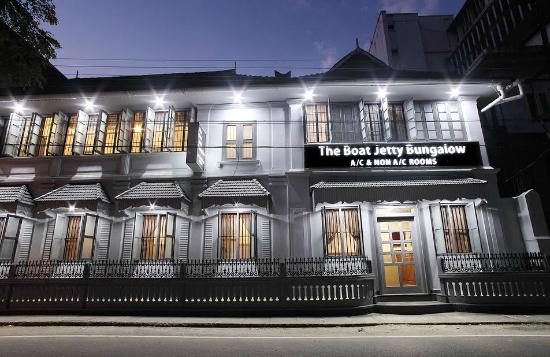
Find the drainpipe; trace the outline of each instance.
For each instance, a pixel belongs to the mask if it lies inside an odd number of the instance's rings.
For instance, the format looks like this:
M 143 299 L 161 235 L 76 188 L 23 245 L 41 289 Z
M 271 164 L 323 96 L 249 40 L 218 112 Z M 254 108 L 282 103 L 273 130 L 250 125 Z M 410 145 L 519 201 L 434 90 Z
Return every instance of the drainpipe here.
M 499 97 L 498 97 L 486 106 L 480 110 L 482 111 L 480 112 L 484 112 L 496 105 L 499 105 L 508 102 L 520 99 L 524 97 L 524 94 L 522 86 L 520 81 L 518 80 L 513 83 L 510 87 L 517 85 L 519 92 L 519 94 L 510 97 L 506 97 L 505 90 L 501 84 L 497 85 L 496 88 L 499 94 Z

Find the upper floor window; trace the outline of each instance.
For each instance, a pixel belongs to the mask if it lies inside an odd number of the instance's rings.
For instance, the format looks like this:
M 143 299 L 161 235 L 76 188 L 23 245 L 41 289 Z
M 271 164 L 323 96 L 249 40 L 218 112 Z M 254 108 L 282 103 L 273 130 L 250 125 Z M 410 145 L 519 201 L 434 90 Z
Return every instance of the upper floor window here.
M 427 103 L 415 103 L 415 117 L 416 139 L 421 140 L 464 140 L 466 137 L 464 129 L 464 124 L 461 118 L 458 108 L 458 103 L 454 102 L 441 102 L 433 103 L 429 102 Z
M 0 218 L 0 260 L 9 261 L 13 260 L 16 251 L 19 231 L 21 223 L 21 218 L 13 216 L 5 216 Z
M 174 255 L 175 225 L 175 214 L 147 214 L 143 216 L 143 221 L 141 241 L 140 259 L 143 260 L 172 259 Z
M 326 256 L 358 256 L 362 254 L 361 231 L 360 215 L 358 207 L 345 208 L 323 209 L 323 220 L 325 251 Z
M 363 142 L 378 142 L 383 141 L 383 135 L 381 122 L 380 117 L 380 106 L 377 104 L 367 104 L 360 100 L 359 107 L 359 114 L 361 125 L 361 131 Z
M 481 252 L 481 247 L 478 226 L 474 203 L 469 203 L 465 205 L 455 204 L 448 204 L 432 205 L 430 208 L 431 211 L 432 225 L 437 253 L 460 253 Z
M 220 254 L 222 259 L 250 259 L 255 257 L 255 243 L 256 239 L 255 228 L 255 215 L 251 212 L 242 212 L 238 213 L 222 213 L 220 216 Z
M 187 147 L 188 125 L 190 117 L 190 111 L 175 111 L 172 107 L 167 111 L 154 111 L 150 108 L 145 112 L 136 112 L 134 115 L 131 132 L 131 152 L 155 152 L 178 151 L 186 151 Z
M 328 107 L 327 103 L 317 103 L 315 104 L 307 104 L 305 107 L 305 117 L 306 135 L 306 139 L 307 143 L 320 143 L 329 141 Z
M 89 260 L 93 258 L 97 225 L 97 216 L 91 215 L 76 215 L 74 216 L 68 216 L 67 230 L 65 238 L 63 254 L 63 259 L 66 261 L 85 260 Z
M 256 155 L 255 134 L 255 123 L 244 123 L 240 124 L 224 124 L 224 143 L 223 143 L 224 159 L 229 160 L 253 159 Z

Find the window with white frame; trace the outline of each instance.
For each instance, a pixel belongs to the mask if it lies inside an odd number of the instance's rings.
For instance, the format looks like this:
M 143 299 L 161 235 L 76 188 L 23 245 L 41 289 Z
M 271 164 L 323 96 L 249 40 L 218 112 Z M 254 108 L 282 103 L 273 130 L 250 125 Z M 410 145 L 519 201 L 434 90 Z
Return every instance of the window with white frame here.
M 465 204 L 443 204 L 433 205 L 430 207 L 434 237 L 437 253 L 460 253 L 481 252 L 481 246 L 475 206 L 473 202 Z
M 323 218 L 324 243 L 326 256 L 360 256 L 362 253 L 362 234 L 359 209 L 358 207 L 342 207 L 340 208 L 324 208 L 322 212 Z
M 328 103 L 314 103 L 312 104 L 306 104 L 304 109 L 306 136 L 306 143 L 321 143 L 330 141 L 329 132 L 329 124 Z
M 12 261 L 15 255 L 18 239 L 19 231 L 21 224 L 21 218 L 9 215 L 7 216 L 0 217 L 0 261 Z
M 463 140 L 466 138 L 463 121 L 459 112 L 458 102 L 415 102 L 415 121 L 417 140 Z
M 174 255 L 175 227 L 175 215 L 168 213 L 166 214 L 143 214 L 141 243 L 140 250 L 140 260 L 154 260 L 173 259 Z
M 159 111 L 155 112 L 150 109 L 146 112 L 135 112 L 132 123 L 130 138 L 130 152 L 136 153 L 141 152 L 187 151 L 187 144 L 188 126 L 190 118 L 190 110 L 183 110 L 175 111 L 172 107 L 167 111 Z
M 362 142 L 379 142 L 383 141 L 383 134 L 381 121 L 380 114 L 380 104 L 372 104 L 364 103 L 362 99 L 359 104 L 359 114 L 361 130 Z
M 220 214 L 220 257 L 227 260 L 238 259 L 250 259 L 255 257 L 256 233 L 256 217 L 254 212 L 225 212 Z
M 237 124 L 224 124 L 223 158 L 226 160 L 241 160 L 254 159 L 256 156 L 255 131 L 255 123 L 241 123 Z
M 94 215 L 72 215 L 67 217 L 67 229 L 64 242 L 63 257 L 63 261 L 89 260 L 93 259 L 96 236 L 97 224 L 98 218 Z

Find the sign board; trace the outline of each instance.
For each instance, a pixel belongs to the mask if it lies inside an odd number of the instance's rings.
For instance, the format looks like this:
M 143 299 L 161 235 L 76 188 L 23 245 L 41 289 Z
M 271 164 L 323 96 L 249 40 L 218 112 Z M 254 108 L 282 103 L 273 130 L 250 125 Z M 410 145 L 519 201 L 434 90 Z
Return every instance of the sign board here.
M 479 142 L 449 142 L 411 143 L 387 143 L 343 144 L 326 144 L 306 145 L 304 149 L 305 161 L 305 167 L 310 169 L 345 168 L 364 168 L 433 167 L 468 166 L 482 166 Z

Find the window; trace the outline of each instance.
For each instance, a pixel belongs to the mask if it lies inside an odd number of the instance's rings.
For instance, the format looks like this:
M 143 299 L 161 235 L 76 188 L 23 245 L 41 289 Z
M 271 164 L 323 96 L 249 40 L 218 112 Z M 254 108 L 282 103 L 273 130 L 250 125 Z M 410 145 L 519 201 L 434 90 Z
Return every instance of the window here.
M 415 103 L 415 121 L 417 140 L 465 140 L 465 134 L 462 120 L 459 113 L 458 107 L 458 103 L 454 102 L 442 102 L 438 103 Z
M 144 136 L 145 112 L 136 112 L 134 115 L 133 125 L 132 125 L 131 148 L 131 152 L 134 153 L 139 152 L 143 152 L 144 142 Z
M 141 152 L 157 152 L 180 151 L 187 151 L 187 140 L 190 111 L 175 111 L 172 107 L 167 111 L 154 111 L 148 107 L 147 112 L 136 112 L 134 115 L 130 138 L 130 152 L 134 153 Z
M 75 113 L 69 117 L 66 135 L 65 139 L 65 143 L 63 153 L 63 155 L 73 155 L 73 146 L 77 124 L 78 117 Z
M 434 205 L 430 207 L 432 219 L 432 224 L 437 253 L 460 253 L 481 252 L 481 247 L 474 204 L 470 203 L 465 205 L 453 204 L 448 204 Z
M 68 216 L 67 230 L 64 245 L 63 257 L 64 261 L 91 260 L 93 257 L 95 242 L 97 222 L 97 216 L 91 215 L 79 216 Z
M 400 104 L 389 104 L 387 107 L 387 119 L 388 123 L 386 126 L 386 141 L 407 141 L 407 134 L 404 116 L 403 106 Z
M 174 130 L 174 138 L 173 151 L 187 151 L 187 144 L 188 126 L 190 118 L 190 111 L 177 111 L 176 114 Z
M 35 113 L 30 117 L 24 117 L 16 113 L 12 113 L 8 124 L 6 128 L 7 132 L 2 154 L 13 157 L 23 156 L 36 156 L 38 152 L 38 147 L 41 131 L 43 119 L 41 116 Z
M 359 209 L 355 207 L 352 208 L 323 209 L 324 225 L 324 232 L 325 252 L 326 256 L 358 256 L 362 254 L 361 241 L 361 229 Z
M 50 141 L 50 136 L 52 132 L 52 128 L 54 130 L 56 129 L 51 127 L 54 125 L 54 120 L 53 116 L 45 116 L 42 128 L 39 139 L 38 148 L 38 156 L 46 156 L 48 151 L 48 145 Z
M 349 143 L 362 142 L 362 136 L 359 118 L 359 109 L 356 103 L 331 103 L 330 108 L 331 134 L 331 142 Z
M 104 154 L 110 154 L 118 152 L 117 142 L 118 136 L 118 130 L 120 122 L 120 117 L 121 117 L 119 113 L 113 113 L 107 115 L 107 121 L 105 139 Z
M 95 142 L 96 136 L 96 132 L 98 125 L 98 115 L 89 115 L 88 120 L 85 139 L 84 146 L 84 154 L 90 155 L 94 153 Z
M 234 160 L 251 159 L 255 158 L 255 125 L 251 123 L 247 123 L 243 124 L 226 124 L 224 127 L 224 159 L 229 160 Z
M 166 140 L 166 136 L 167 128 L 166 128 L 168 120 L 168 112 L 156 112 L 153 127 L 153 134 L 152 151 L 155 152 L 165 151 L 167 145 Z
M 380 118 L 380 106 L 377 104 L 366 104 L 362 101 L 360 101 L 359 106 L 359 114 L 361 125 L 361 133 L 363 142 L 379 142 L 383 141 L 382 128 Z
M 255 215 L 251 212 L 246 212 L 242 213 L 222 213 L 220 216 L 220 243 L 221 258 L 226 260 L 235 259 L 250 259 L 255 257 L 255 242 L 256 238 L 255 231 Z
M 173 259 L 174 249 L 175 215 L 171 214 L 154 214 L 152 215 L 143 215 L 143 221 L 140 258 L 142 260 Z
M 329 142 L 329 136 L 328 109 L 327 103 L 318 103 L 312 104 L 305 105 L 305 115 L 306 137 L 306 143 L 314 143 Z
M 14 258 L 17 246 L 17 242 L 21 223 L 21 218 L 13 216 L 5 216 L 0 218 L 0 260 L 5 261 L 10 261 Z

